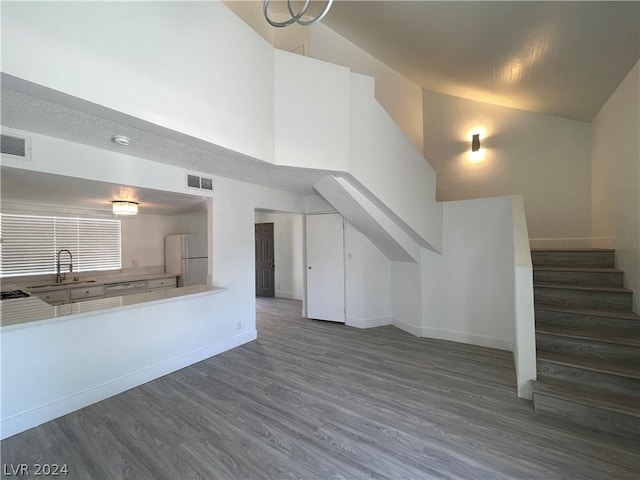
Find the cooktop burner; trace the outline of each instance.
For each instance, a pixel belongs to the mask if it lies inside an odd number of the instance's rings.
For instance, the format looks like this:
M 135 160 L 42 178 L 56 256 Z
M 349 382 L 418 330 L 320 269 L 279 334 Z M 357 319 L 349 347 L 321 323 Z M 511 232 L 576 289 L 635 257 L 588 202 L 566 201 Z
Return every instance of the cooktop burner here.
M 27 293 L 21 290 L 14 290 L 10 291 L 0 292 L 0 300 L 19 298 L 29 297 L 30 295 Z

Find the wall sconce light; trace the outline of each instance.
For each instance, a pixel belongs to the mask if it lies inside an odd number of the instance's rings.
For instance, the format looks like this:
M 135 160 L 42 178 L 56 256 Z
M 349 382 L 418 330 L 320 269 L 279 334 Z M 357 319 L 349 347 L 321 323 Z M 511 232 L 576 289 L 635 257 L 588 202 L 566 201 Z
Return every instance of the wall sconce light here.
M 476 152 L 480 150 L 480 142 L 479 133 L 477 133 L 472 135 L 472 146 L 471 150 L 472 152 Z
M 131 216 L 138 214 L 138 203 L 130 201 L 124 201 L 118 200 L 120 201 L 112 201 L 112 211 L 114 215 Z

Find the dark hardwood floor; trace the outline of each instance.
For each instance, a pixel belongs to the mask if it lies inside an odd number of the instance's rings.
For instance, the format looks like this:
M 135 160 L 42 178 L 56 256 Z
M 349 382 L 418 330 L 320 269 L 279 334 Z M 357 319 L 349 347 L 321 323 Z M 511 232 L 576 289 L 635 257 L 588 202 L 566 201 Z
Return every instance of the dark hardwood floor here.
M 336 324 L 300 318 L 301 302 L 277 299 L 258 299 L 258 340 L 2 441 L 2 464 L 67 463 L 70 478 L 95 479 L 120 478 L 144 479 L 371 478 L 448 478 L 595 479 L 638 478 L 640 474 L 639 443 L 599 434 L 555 420 L 535 415 L 529 402 L 517 398 L 512 353 L 411 336 L 391 326 L 360 330 Z

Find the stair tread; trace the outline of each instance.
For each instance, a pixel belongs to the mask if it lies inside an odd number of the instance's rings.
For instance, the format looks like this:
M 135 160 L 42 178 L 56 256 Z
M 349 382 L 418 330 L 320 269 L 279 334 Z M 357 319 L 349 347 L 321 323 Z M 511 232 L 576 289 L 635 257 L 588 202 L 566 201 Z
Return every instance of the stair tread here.
M 618 319 L 640 320 L 640 315 L 630 311 L 619 311 L 603 310 L 583 308 L 571 306 L 567 306 L 552 304 L 536 303 L 534 308 L 541 310 L 551 311 L 584 315 L 606 317 L 610 317 Z
M 534 381 L 533 388 L 534 393 L 546 394 L 546 395 L 596 407 L 629 415 L 640 417 L 640 397 L 633 397 L 617 394 L 613 394 L 599 391 L 589 390 L 561 383 L 545 381 Z
M 533 271 L 543 271 L 566 272 L 573 272 L 596 273 L 624 273 L 623 270 L 611 267 L 607 267 L 569 266 L 543 266 L 533 266 Z
M 544 351 L 537 351 L 537 358 L 540 360 L 561 364 L 568 366 L 590 370 L 602 373 L 626 377 L 636 379 L 640 379 L 640 368 L 637 366 L 632 366 L 604 360 L 577 356 L 573 355 L 548 352 Z
M 622 293 L 633 294 L 632 290 L 627 289 L 622 287 L 617 287 L 602 285 L 604 286 L 586 286 L 582 285 L 568 284 L 548 282 L 537 282 L 533 284 L 534 288 L 536 287 L 558 289 L 600 292 L 618 293 Z
M 616 249 L 594 248 L 536 248 L 534 249 L 530 249 L 531 252 L 612 252 Z
M 546 334 L 555 335 L 585 340 L 593 340 L 622 345 L 635 346 L 640 347 L 640 336 L 626 333 L 618 333 L 610 329 L 606 329 L 586 326 L 578 327 L 572 327 L 541 323 L 536 323 L 536 332 Z M 640 360 L 640 349 L 638 352 Z

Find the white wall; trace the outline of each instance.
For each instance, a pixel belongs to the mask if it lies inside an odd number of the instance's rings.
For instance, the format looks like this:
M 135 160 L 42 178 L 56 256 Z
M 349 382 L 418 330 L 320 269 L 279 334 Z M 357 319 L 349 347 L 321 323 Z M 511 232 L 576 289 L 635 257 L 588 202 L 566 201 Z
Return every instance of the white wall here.
M 299 300 L 304 300 L 304 273 L 303 250 L 303 219 L 301 215 L 255 211 L 255 223 L 274 223 L 274 261 L 276 266 L 274 274 L 275 278 L 275 296 L 279 298 L 285 298 Z
M 164 266 L 165 262 L 164 253 L 164 237 L 175 232 L 175 222 L 172 216 L 162 215 L 139 215 L 121 218 L 122 252 L 122 268 L 132 268 L 156 266 Z
M 220 2 L 18 2 L 2 4 L 2 71 L 15 76 L 94 103 L 151 123 L 266 161 L 273 161 L 274 146 L 273 141 L 274 106 L 273 101 L 273 48 Z
M 344 238 L 345 246 L 345 279 L 346 301 L 346 325 L 361 328 L 367 328 L 391 324 L 391 262 L 361 233 L 346 221 Z
M 443 252 L 441 256 L 424 249 L 421 265 L 423 296 L 422 336 L 444 339 L 512 351 L 514 335 L 514 258 L 511 201 L 510 197 L 502 197 L 465 201 L 444 202 L 444 215 Z
M 519 398 L 532 399 L 532 382 L 537 376 L 536 345 L 535 332 L 535 307 L 533 293 L 533 271 L 529 237 L 526 224 L 526 216 L 521 196 L 511 198 L 512 222 L 513 230 L 514 310 L 514 335 L 513 352 L 516 369 L 517 389 Z
M 206 235 L 208 234 L 207 218 L 207 209 L 203 209 L 190 212 L 174 215 L 172 217 L 174 224 L 174 230 L 171 234 L 183 234 Z
M 392 321 L 393 325 L 415 336 L 422 336 L 422 318 L 423 314 L 422 295 L 423 289 L 422 282 L 421 267 L 420 263 L 392 262 L 391 267 L 391 275 Z
M 422 88 L 321 23 L 310 28 L 294 24 L 284 28 L 272 28 L 264 18 L 261 1 L 225 1 L 223 3 L 267 41 L 271 43 L 277 48 L 288 52 L 293 51 L 320 60 L 347 67 L 353 72 L 375 77 L 375 97 L 417 149 L 421 151 L 423 144 Z M 287 16 L 274 11 L 273 19 L 282 21 Z
M 406 230 L 418 244 L 438 251 L 442 245 L 442 209 L 435 201 L 436 176 L 434 170 L 383 109 L 373 96 L 373 78 L 362 75 L 351 73 L 351 123 L 349 171 L 357 181 L 372 193 L 402 222 L 412 231 Z
M 188 233 L 190 234 L 207 235 L 207 210 L 201 210 L 175 215 L 158 215 L 140 214 L 133 217 L 121 217 L 122 251 L 122 269 L 131 268 L 165 266 L 165 237 L 168 235 Z
M 516 194 L 522 195 L 525 203 L 529 233 L 532 238 L 582 238 L 591 236 L 591 212 L 590 127 L 587 123 L 513 109 L 425 91 L 424 96 L 424 123 L 425 155 L 437 173 L 437 197 L 439 201 L 457 200 Z M 467 153 L 471 148 L 468 130 L 480 126 L 486 131 L 481 140 L 482 148 L 487 150 L 484 162 L 472 164 L 467 161 Z
M 594 237 L 616 237 L 616 266 L 625 271 L 625 285 L 634 291 L 634 306 L 636 312 L 640 312 L 640 135 L 640 66 L 638 62 L 599 112 L 592 123 L 593 136 L 591 161 L 592 211 L 592 233 Z
M 275 84 L 274 91 L 275 113 L 275 164 L 336 171 L 347 171 L 349 167 L 350 89 L 350 72 L 346 68 L 280 50 L 275 50 Z
M 422 152 L 423 142 L 422 89 L 416 84 L 412 82 L 365 51 L 353 44 L 324 25 L 320 24 L 309 30 L 310 39 L 309 44 L 309 56 L 322 60 L 349 67 L 352 72 L 373 76 L 375 80 L 375 97 L 411 142 L 418 150 Z
M 222 0 L 223 4 L 232 11 L 268 42 L 274 44 L 274 35 L 279 30 L 272 26 L 265 20 L 262 9 L 263 2 L 260 0 Z

